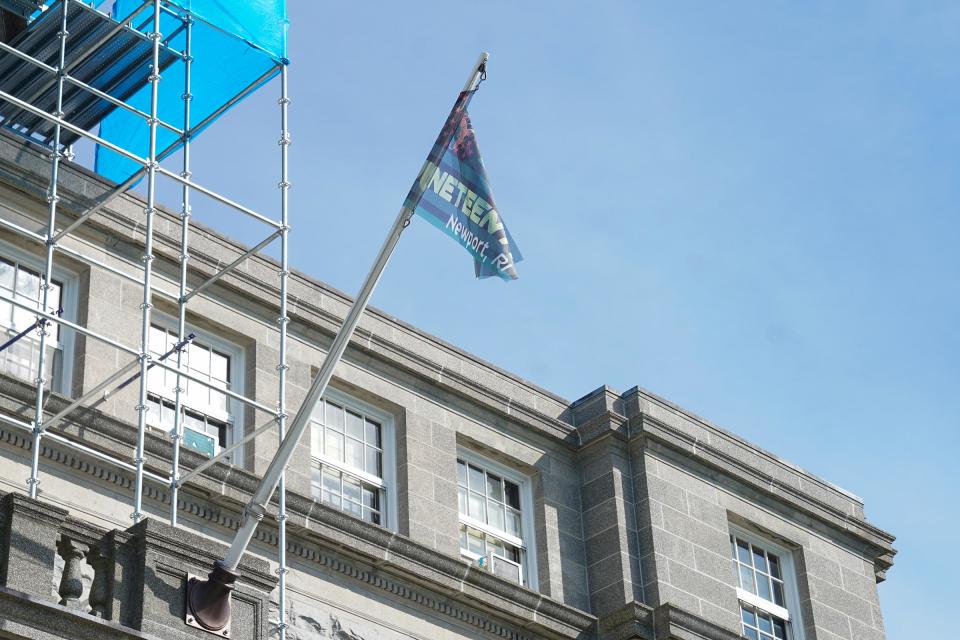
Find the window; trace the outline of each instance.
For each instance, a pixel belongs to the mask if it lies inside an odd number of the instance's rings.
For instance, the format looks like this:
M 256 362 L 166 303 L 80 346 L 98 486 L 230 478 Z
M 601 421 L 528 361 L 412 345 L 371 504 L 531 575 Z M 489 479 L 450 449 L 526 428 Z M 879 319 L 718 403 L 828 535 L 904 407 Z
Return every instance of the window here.
M 364 403 L 329 389 L 327 395 L 319 401 L 312 414 L 311 463 L 311 477 L 314 497 L 323 503 L 374 524 L 391 528 L 395 527 L 393 498 L 389 495 L 395 486 L 393 463 L 393 421 L 389 416 Z
M 532 548 L 533 530 L 531 521 L 532 509 L 528 478 L 461 448 L 458 453 L 457 468 L 460 552 L 463 558 L 472 562 L 485 563 L 492 555 L 517 565 L 521 583 L 536 589 L 535 555 Z
M 208 382 L 214 389 L 187 378 L 181 378 L 182 423 L 184 427 L 182 446 L 212 457 L 222 448 L 232 445 L 235 425 L 239 423 L 240 404 L 216 388 L 240 391 L 235 381 L 239 381 L 241 354 L 239 348 L 209 336 L 204 336 L 191 329 L 197 337 L 183 350 L 182 366 L 190 374 Z M 172 432 L 175 425 L 175 409 L 177 374 L 155 365 L 148 373 L 148 422 L 153 426 Z M 153 359 L 157 360 L 166 355 L 163 361 L 172 366 L 176 366 L 177 356 L 174 346 L 178 343 L 176 330 L 160 324 L 153 324 L 151 328 L 150 349 Z
M 752 640 L 802 640 L 802 626 L 799 622 L 799 602 L 791 552 L 743 530 L 733 529 L 730 537 L 733 569 L 736 577 L 737 591 L 740 607 L 743 635 Z
M 4 257 L 0 257 L 0 294 L 39 309 L 42 298 L 42 280 L 40 263 L 38 259 L 2 245 Z M 52 389 L 69 394 L 71 383 L 71 367 L 64 364 L 72 363 L 72 331 L 63 329 L 56 323 L 48 325 L 47 348 L 44 377 Z M 33 383 L 37 377 L 39 356 L 39 335 L 36 330 L 32 330 L 0 353 L 0 371 Z M 0 301 L 0 343 L 4 343 L 22 331 L 33 326 L 37 316 L 8 302 Z M 48 297 L 48 313 L 55 314 L 59 309 L 64 308 L 64 317 L 74 317 L 73 302 L 74 277 L 55 271 Z

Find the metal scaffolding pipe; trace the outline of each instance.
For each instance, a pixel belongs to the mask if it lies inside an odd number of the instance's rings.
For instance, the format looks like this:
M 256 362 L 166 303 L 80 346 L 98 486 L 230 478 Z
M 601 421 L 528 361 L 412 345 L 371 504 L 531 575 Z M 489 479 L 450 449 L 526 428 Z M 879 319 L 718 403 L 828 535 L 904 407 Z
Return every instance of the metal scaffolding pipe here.
M 279 441 L 281 445 L 286 435 L 286 379 L 288 370 L 286 349 L 288 317 L 287 312 L 287 291 L 289 272 L 288 266 L 289 204 L 288 196 L 290 185 L 288 172 L 290 139 L 288 123 L 288 115 L 290 100 L 288 96 L 288 68 L 285 64 L 281 69 L 279 107 L 280 105 L 281 135 L 278 142 L 281 153 L 281 177 L 278 187 L 280 191 L 281 227 L 279 231 L 281 239 L 280 265 L 280 306 L 278 320 L 279 331 L 278 396 L 278 410 L 277 417 Z M 286 577 L 287 571 L 286 548 L 286 502 L 285 473 L 281 473 L 278 487 L 279 495 L 278 526 L 278 631 L 280 640 L 286 640 Z
M 49 292 L 51 287 L 55 246 L 52 239 L 56 229 L 56 219 L 59 199 L 58 192 L 59 169 L 62 156 L 61 143 L 61 127 L 55 124 L 51 160 L 50 186 L 47 198 L 49 203 L 47 228 L 46 257 L 41 289 L 40 310 L 49 309 Z M 49 334 L 47 327 L 47 321 L 38 317 L 39 343 L 33 428 L 33 438 L 30 476 L 28 480 L 28 490 L 31 498 L 36 498 L 39 481 L 39 460 L 40 444 L 43 433 L 43 396 L 45 384 L 46 356 L 47 338 Z M 64 72 L 66 56 L 67 25 L 69 0 L 63 0 L 61 7 L 61 24 L 59 34 L 59 47 L 56 86 L 56 111 L 58 118 L 63 116 Z
M 143 259 L 143 296 L 141 306 L 140 372 L 139 397 L 137 407 L 137 441 L 134 460 L 136 469 L 134 507 L 131 516 L 135 524 L 143 518 L 142 508 L 144 449 L 148 392 L 148 372 L 150 361 L 150 343 L 152 300 L 151 288 L 153 252 L 153 233 L 156 199 L 157 151 L 157 120 L 159 101 L 161 22 L 161 0 L 153 0 L 153 27 L 149 36 L 152 41 L 152 64 L 149 79 L 151 89 L 149 131 L 149 149 L 146 179 L 147 185 L 145 216 L 145 245 Z
M 92 448 L 82 444 L 56 433 L 47 433 L 45 438 L 49 440 L 53 440 L 78 451 L 114 465 L 128 471 L 134 471 L 133 465 L 101 451 Z M 27 431 L 32 431 L 33 427 L 30 423 L 22 422 L 4 414 L 0 414 L 0 422 L 4 423 L 10 426 Z M 143 475 L 152 481 L 159 483 L 165 486 L 167 482 L 167 479 L 148 471 Z
M 180 217 L 180 263 L 177 330 L 179 341 L 184 341 L 186 332 L 186 296 L 189 254 L 188 248 L 189 238 L 189 222 L 191 214 L 190 197 L 190 187 L 184 183 L 182 187 L 182 205 Z M 172 455 L 170 477 L 171 500 L 170 521 L 171 526 L 177 526 L 178 509 L 179 471 L 181 442 L 183 437 L 183 389 L 181 385 L 181 377 L 179 372 L 176 377 L 174 426 L 171 432 L 172 444 Z M 186 132 L 190 129 L 192 96 L 192 46 L 193 18 L 188 14 L 183 18 L 185 29 L 185 58 L 183 104 L 183 128 Z M 185 180 L 191 178 L 191 140 L 189 136 L 183 136 L 182 176 Z M 176 364 L 179 370 L 183 365 L 183 349 L 177 351 Z
M 210 467 L 222 460 L 227 456 L 241 447 L 245 444 L 273 428 L 278 418 L 272 418 L 261 426 L 247 434 L 240 440 L 229 446 L 223 449 L 213 457 L 192 469 L 181 477 L 177 482 L 178 486 L 181 486 Z
M 184 186 L 191 188 L 217 201 L 241 212 L 268 225 L 278 228 L 281 224 L 277 222 L 216 192 L 208 188 L 181 177 L 180 175 L 162 167 L 157 167 L 157 171 L 161 174 L 179 183 Z
M 69 225 L 55 235 L 54 240 L 58 242 L 62 238 L 84 223 L 88 219 L 130 188 L 145 174 L 146 168 L 142 167 L 137 170 L 122 183 L 116 186 L 108 193 L 101 197 L 100 201 L 82 214 Z M 158 161 L 162 161 L 174 151 L 179 143 L 179 139 L 166 148 L 158 155 Z
M 112 374 L 96 385 L 65 408 L 41 424 L 41 430 L 44 431 L 52 427 L 71 412 L 102 392 L 137 365 L 138 361 L 134 360 Z
M 208 188 L 183 178 L 178 174 L 159 166 L 156 161 L 159 157 L 154 148 L 153 160 L 142 158 L 102 138 L 47 112 L 35 107 L 4 91 L 0 91 L 0 98 L 13 104 L 37 116 L 76 134 L 86 138 L 145 167 L 148 177 L 151 172 L 161 174 L 181 184 L 197 191 L 217 201 L 275 228 L 279 228 L 281 224 Z M 156 121 L 149 125 L 155 132 L 156 126 Z M 156 140 L 151 144 L 156 145 Z
M 255 246 L 246 251 L 225 267 L 196 287 L 183 297 L 185 303 L 196 295 L 200 293 L 229 273 L 250 257 L 257 253 L 270 244 L 279 236 L 282 234 L 282 229 L 273 232 L 266 238 Z

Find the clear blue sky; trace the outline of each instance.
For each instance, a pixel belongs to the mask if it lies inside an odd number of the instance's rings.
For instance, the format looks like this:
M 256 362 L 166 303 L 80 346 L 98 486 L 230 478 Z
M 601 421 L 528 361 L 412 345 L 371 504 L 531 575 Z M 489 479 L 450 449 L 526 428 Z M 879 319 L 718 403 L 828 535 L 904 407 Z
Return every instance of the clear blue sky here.
M 871 522 L 898 535 L 898 561 L 880 590 L 890 639 L 942 636 L 942 614 L 955 606 L 960 385 L 960 256 L 960 126 L 960 4 L 944 2 L 591 3 L 517 2 L 320 3 L 292 1 L 292 265 L 354 294 L 479 50 L 491 51 L 490 74 L 470 109 L 500 209 L 525 256 L 518 282 L 475 281 L 468 254 L 421 220 L 410 226 L 373 301 L 376 306 L 572 400 L 606 383 L 620 390 L 641 385 L 864 497 Z M 196 146 L 195 177 L 265 211 L 276 212 L 277 110 L 273 85 L 217 123 Z M 251 228 L 232 222 L 226 230 L 249 243 L 258 239 Z M 224 220 L 197 207 L 199 216 L 223 228 Z

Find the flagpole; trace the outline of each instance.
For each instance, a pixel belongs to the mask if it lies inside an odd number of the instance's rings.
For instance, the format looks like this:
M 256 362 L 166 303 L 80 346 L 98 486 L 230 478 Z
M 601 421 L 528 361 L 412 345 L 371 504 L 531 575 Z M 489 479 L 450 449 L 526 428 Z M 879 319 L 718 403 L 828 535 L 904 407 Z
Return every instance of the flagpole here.
M 187 617 L 194 619 L 205 629 L 219 631 L 228 625 L 230 617 L 229 595 L 238 576 L 237 567 L 266 511 L 266 507 L 278 484 L 280 478 L 309 423 L 313 409 L 324 393 L 336 367 L 340 360 L 396 246 L 413 213 L 405 202 L 398 214 L 358 294 L 332 344 L 301 406 L 276 454 L 271 461 L 257 489 L 243 513 L 242 523 L 225 558 L 217 562 L 207 581 L 189 583 Z M 464 91 L 472 89 L 489 57 L 489 53 L 483 52 L 471 69 Z M 417 176 L 421 175 L 428 165 L 426 161 Z

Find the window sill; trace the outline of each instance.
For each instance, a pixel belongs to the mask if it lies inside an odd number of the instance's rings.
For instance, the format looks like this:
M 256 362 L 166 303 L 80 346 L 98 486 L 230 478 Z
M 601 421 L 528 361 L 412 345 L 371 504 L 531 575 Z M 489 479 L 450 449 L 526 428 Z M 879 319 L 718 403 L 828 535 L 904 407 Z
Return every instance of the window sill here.
M 789 610 L 757 595 L 738 587 L 737 592 L 738 599 L 743 602 L 783 620 L 789 623 L 790 619 L 790 614 Z
M 471 528 L 476 529 L 516 547 L 527 550 L 523 540 L 504 531 L 497 529 L 477 520 L 465 515 L 459 514 L 459 522 Z

